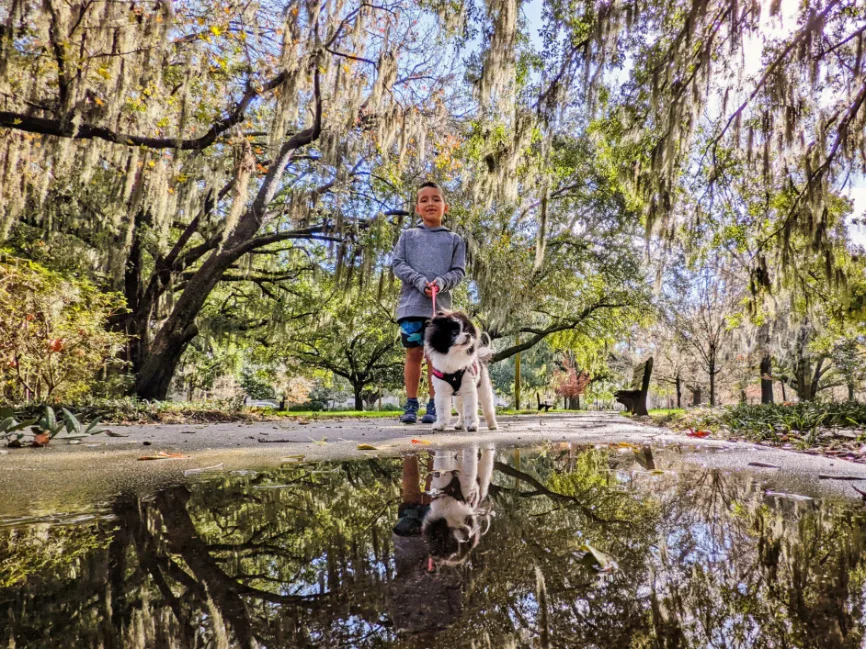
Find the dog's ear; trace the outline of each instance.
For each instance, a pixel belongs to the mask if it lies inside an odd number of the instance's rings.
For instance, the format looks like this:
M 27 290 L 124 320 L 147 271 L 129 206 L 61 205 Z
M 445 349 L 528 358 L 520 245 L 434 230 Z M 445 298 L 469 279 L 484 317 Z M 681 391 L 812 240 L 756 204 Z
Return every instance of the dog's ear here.
M 448 526 L 446 519 L 443 517 L 430 521 L 426 521 L 423 530 L 423 535 L 427 543 L 431 555 L 436 558 L 447 557 L 457 552 L 459 548 L 459 544 L 452 531 Z

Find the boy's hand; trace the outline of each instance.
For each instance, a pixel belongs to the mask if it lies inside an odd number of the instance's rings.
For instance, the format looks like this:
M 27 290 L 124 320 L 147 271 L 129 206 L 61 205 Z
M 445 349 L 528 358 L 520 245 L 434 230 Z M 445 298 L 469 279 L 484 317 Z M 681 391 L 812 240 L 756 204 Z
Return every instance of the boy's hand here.
M 442 292 L 438 284 L 435 279 L 433 282 L 427 282 L 427 285 L 423 293 L 428 297 L 432 297 L 433 291 L 435 287 L 437 292 Z

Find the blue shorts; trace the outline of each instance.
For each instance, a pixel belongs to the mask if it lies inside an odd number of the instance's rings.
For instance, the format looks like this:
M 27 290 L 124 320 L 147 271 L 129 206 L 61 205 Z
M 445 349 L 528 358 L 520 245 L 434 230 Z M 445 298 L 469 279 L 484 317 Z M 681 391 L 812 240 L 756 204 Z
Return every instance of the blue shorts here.
M 423 337 L 424 333 L 424 329 L 429 320 L 426 318 L 405 318 L 398 322 L 401 332 L 401 338 L 402 346 L 407 349 L 422 347 L 424 343 Z

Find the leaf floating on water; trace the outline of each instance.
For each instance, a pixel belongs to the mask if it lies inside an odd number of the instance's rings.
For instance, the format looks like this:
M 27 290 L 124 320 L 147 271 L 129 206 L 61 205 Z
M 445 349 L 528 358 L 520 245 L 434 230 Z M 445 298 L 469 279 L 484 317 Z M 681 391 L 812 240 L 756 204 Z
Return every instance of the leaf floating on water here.
M 763 468 L 768 468 L 777 469 L 781 468 L 780 466 L 776 465 L 759 462 L 750 462 L 749 461 L 748 466 L 753 466 Z
M 712 435 L 710 431 L 703 430 L 699 430 L 695 431 L 696 430 L 690 428 L 685 434 L 690 437 L 701 438 L 706 438 Z
M 140 461 L 158 460 L 169 459 L 180 459 L 188 457 L 180 453 L 172 453 L 160 451 L 156 455 L 150 456 L 142 456 L 137 459 Z
M 224 467 L 223 462 L 215 465 L 207 467 L 190 469 L 184 471 L 183 474 L 185 476 L 192 475 L 208 471 L 216 470 L 220 470 Z
M 431 445 L 433 443 L 427 440 L 417 439 L 412 439 L 411 442 L 413 444 L 427 445 Z
M 641 451 L 640 447 L 634 444 L 626 442 L 621 442 L 609 445 L 613 448 L 631 449 L 635 451 Z
M 765 494 L 766 496 L 770 496 L 788 499 L 798 501 L 809 501 L 813 500 L 813 498 L 803 495 L 784 492 L 766 491 Z
M 357 446 L 357 450 L 367 451 L 371 451 L 378 450 L 375 446 L 368 444 L 360 444 Z
M 581 561 L 585 566 L 601 573 L 607 573 L 616 570 L 618 566 L 615 560 L 609 555 L 595 548 L 588 544 L 583 544 L 580 549 L 585 553 Z

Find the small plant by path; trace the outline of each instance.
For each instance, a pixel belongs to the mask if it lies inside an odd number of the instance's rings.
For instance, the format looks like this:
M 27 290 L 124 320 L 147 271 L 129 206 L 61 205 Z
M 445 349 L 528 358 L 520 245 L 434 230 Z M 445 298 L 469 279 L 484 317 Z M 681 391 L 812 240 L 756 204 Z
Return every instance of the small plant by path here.
M 742 404 L 731 407 L 697 408 L 679 412 L 650 412 L 654 422 L 681 432 L 692 431 L 708 431 L 712 437 L 729 440 L 746 440 L 767 445 L 866 463 L 866 404 L 855 402 L 804 402 L 800 403 L 754 405 Z
M 4 439 L 8 448 L 20 448 L 24 446 L 41 447 L 47 446 L 51 441 L 56 439 L 70 443 L 78 443 L 81 439 L 107 432 L 99 426 L 100 422 L 98 419 L 91 422 L 85 427 L 74 414 L 65 408 L 61 408 L 62 416 L 58 419 L 53 408 L 49 406 L 45 406 L 41 416 L 30 420 L 18 421 L 14 412 L 7 410 L 0 413 L 0 439 Z

